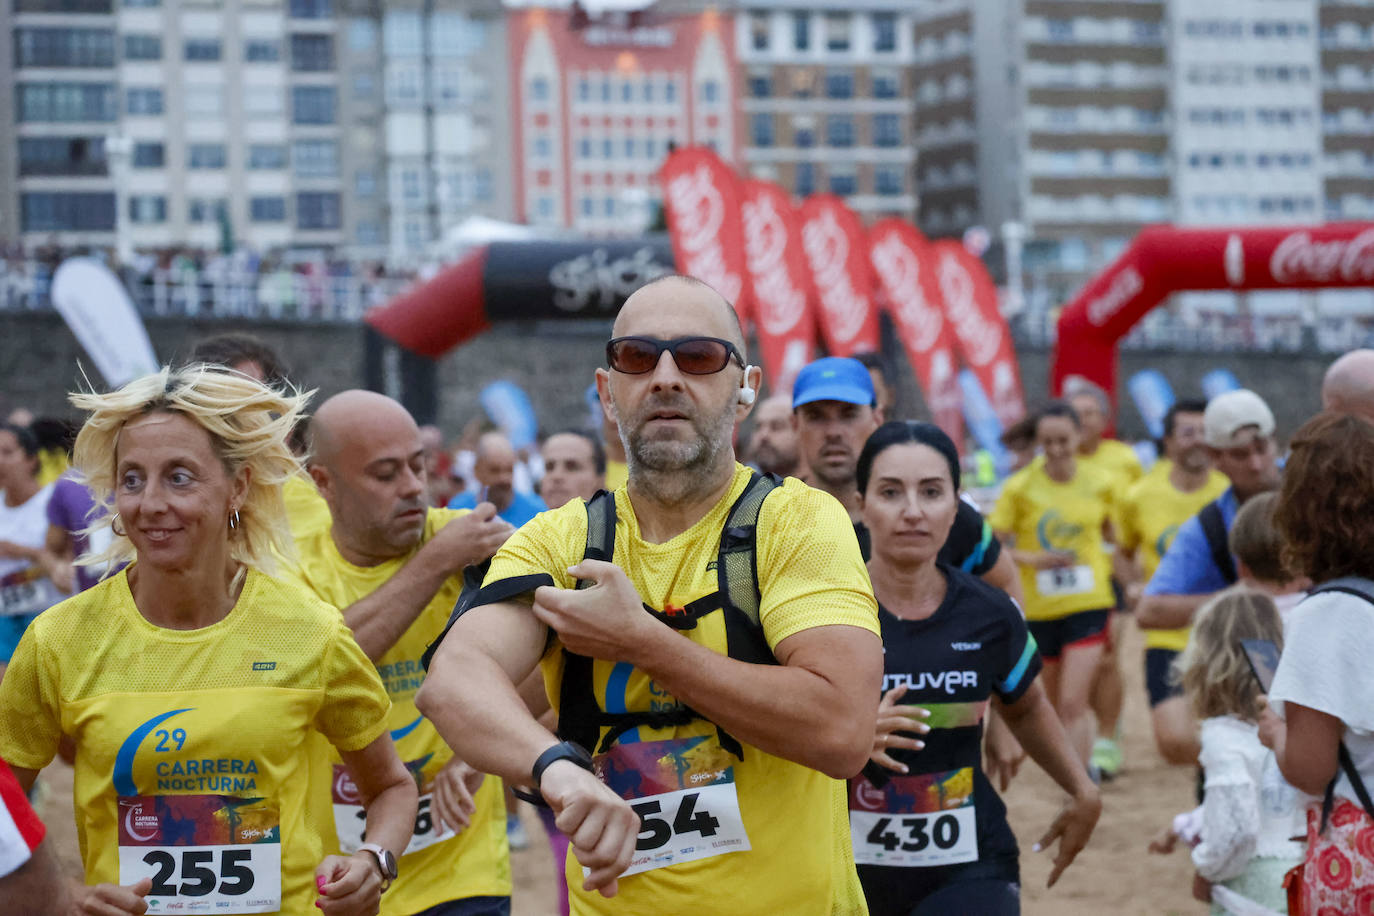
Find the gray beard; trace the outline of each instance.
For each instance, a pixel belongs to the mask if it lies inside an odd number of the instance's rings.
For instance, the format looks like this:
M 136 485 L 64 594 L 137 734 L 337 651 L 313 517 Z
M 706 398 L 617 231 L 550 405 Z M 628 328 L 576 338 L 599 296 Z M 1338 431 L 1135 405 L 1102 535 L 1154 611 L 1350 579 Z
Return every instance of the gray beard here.
M 628 430 L 620 424 L 622 442 L 625 448 L 630 479 L 657 502 L 668 504 L 679 502 L 714 485 L 713 476 L 723 454 L 729 451 L 731 433 L 734 423 L 734 403 L 730 402 L 719 416 L 707 422 L 704 430 L 692 424 L 698 435 L 694 441 L 645 441 L 637 430 Z

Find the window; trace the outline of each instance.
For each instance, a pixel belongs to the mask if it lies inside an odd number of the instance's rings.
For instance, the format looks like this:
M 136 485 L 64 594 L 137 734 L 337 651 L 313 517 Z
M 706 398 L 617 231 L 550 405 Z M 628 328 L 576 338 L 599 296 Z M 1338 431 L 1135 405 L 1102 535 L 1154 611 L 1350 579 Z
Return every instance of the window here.
M 901 133 L 899 119 L 897 114 L 876 114 L 873 119 L 873 142 L 876 147 L 898 147 L 901 143 Z
M 131 161 L 133 168 L 162 168 L 165 164 L 165 145 L 161 142 L 136 142 L 133 147 Z
M 226 150 L 224 144 L 206 143 L 195 143 L 188 146 L 188 168 L 193 169 L 222 169 L 226 167 Z
M 363 71 L 354 74 L 352 84 L 353 98 L 358 101 L 369 101 L 373 99 L 375 92 L 375 80 L 373 74 L 369 72 Z
M 420 203 L 424 196 L 420 170 L 415 168 L 406 168 L 401 173 L 401 190 L 403 198 L 409 203 Z
M 701 101 L 705 103 L 714 103 L 718 101 L 719 95 L 719 84 L 712 80 L 706 80 L 701 83 L 699 88 Z
M 670 103 L 675 103 L 677 94 L 677 85 L 675 80 L 669 78 L 664 85 L 664 101 Z
M 212 62 L 221 60 L 221 41 L 216 38 L 190 38 L 185 41 L 184 50 L 185 60 L 189 62 Z
M 107 171 L 103 139 L 96 137 L 45 137 L 41 138 L 20 138 L 19 143 L 19 175 L 80 175 L 105 175 Z
M 286 218 L 286 201 L 284 197 L 276 196 L 266 196 L 262 197 L 251 197 L 249 203 L 249 216 L 251 222 L 284 222 Z
M 621 83 L 621 101 L 628 104 L 634 100 L 634 85 L 630 80 L 626 80 Z
M 583 138 L 579 140 L 578 149 L 578 154 L 580 159 L 588 159 L 592 158 L 593 154 L 591 139 Z
M 161 0 L 122 0 L 122 5 L 127 8 L 156 8 L 161 6 Z M 110 4 L 106 3 L 104 12 L 109 12 Z
M 293 151 L 294 175 L 299 178 L 333 178 L 339 175 L 339 150 L 337 142 L 330 140 L 302 140 L 294 142 Z
M 555 213 L 555 203 L 553 198 L 544 194 L 538 198 L 536 202 L 536 211 L 539 218 L 545 220 L 549 220 L 553 218 Z
M 750 123 L 750 129 L 752 145 L 756 147 L 771 147 L 774 143 L 774 120 L 771 113 L 756 113 L 751 116 Z
M 584 196 L 579 199 L 579 205 L 582 216 L 588 218 L 594 216 L 594 200 L 590 197 Z
M 361 245 L 380 245 L 382 241 L 382 230 L 380 224 L 375 221 L 368 220 L 359 222 L 356 228 L 356 242 Z
M 897 39 L 896 15 L 890 12 L 880 12 L 872 14 L 871 22 L 873 32 L 874 52 L 892 52 L 896 50 Z
M 749 26 L 751 46 L 754 51 L 764 51 L 768 49 L 770 40 L 770 24 L 768 11 L 752 11 L 749 16 Z
M 583 77 L 578 80 L 577 87 L 577 100 L 583 102 L 588 102 L 591 98 L 591 84 L 589 78 Z
M 165 196 L 159 195 L 131 195 L 128 201 L 128 213 L 130 221 L 136 224 L 156 224 L 165 222 L 167 217 L 167 204 Z
M 198 85 L 186 87 L 184 101 L 185 111 L 188 116 L 221 117 L 224 112 L 224 94 L 222 85 Z
M 22 122 L 74 122 L 85 121 L 112 122 L 116 120 L 117 106 L 115 91 L 113 85 L 97 83 L 20 83 L 18 89 L 18 120 Z
M 293 86 L 292 91 L 292 119 L 295 124 L 306 125 L 315 124 L 320 125 L 335 124 L 337 101 L 335 88 L 320 86 Z
M 653 103 L 655 96 L 655 85 L 653 79 L 645 79 L 642 86 L 642 98 L 645 103 Z
M 489 168 L 479 167 L 473 175 L 474 197 L 478 202 L 487 202 L 491 200 L 493 192 L 492 174 Z
M 890 165 L 877 166 L 875 173 L 875 189 L 877 194 L 885 196 L 897 196 L 904 193 L 904 171 L 902 167 Z
M 815 134 L 813 129 L 809 127 L 798 127 L 794 129 L 794 146 L 805 149 L 814 147 L 815 143 Z
M 388 57 L 421 57 L 424 31 L 419 10 L 392 10 L 386 12 L 383 27 L 383 48 Z
M 375 171 L 363 169 L 356 172 L 354 185 L 356 196 L 364 199 L 373 197 L 377 189 L 377 177 Z
M 854 172 L 845 170 L 832 170 L 829 176 L 829 186 L 832 193 L 843 196 L 849 196 L 857 193 L 857 179 Z
M 609 138 L 603 138 L 601 146 L 603 158 L 610 159 L 614 157 L 614 146 L 613 141 Z
M 111 192 L 31 192 L 22 194 L 20 200 L 21 230 L 26 232 L 61 231 L 113 231 L 115 224 L 115 195 Z
M 250 146 L 248 150 L 248 170 L 271 170 L 284 169 L 286 165 L 287 155 L 285 146 L 273 144 L 256 144 Z
M 838 115 L 827 116 L 826 128 L 827 144 L 832 147 L 851 147 L 854 143 L 854 127 L 852 119 L 848 116 Z
M 324 19 L 332 17 L 333 9 L 332 0 L 290 0 L 289 9 L 292 18 Z
M 366 18 L 354 18 L 349 21 L 348 30 L 348 45 L 351 50 L 359 52 L 371 51 L 377 45 L 377 25 L 373 20 Z
M 616 212 L 616 202 L 614 197 L 607 197 L 603 199 L 603 213 L 605 217 L 610 218 L 614 217 Z
M 207 223 L 218 222 L 228 217 L 228 205 L 227 200 L 220 198 L 194 198 L 188 201 L 188 221 L 192 223 Z
M 160 60 L 162 56 L 162 44 L 160 36 L 147 34 L 125 34 L 124 39 L 124 59 L 144 61 L 151 60 Z
M 635 139 L 631 138 L 626 138 L 624 141 L 624 156 L 628 159 L 633 159 L 637 154 L 638 145 Z
M 754 98 L 770 98 L 772 89 L 771 86 L 771 78 L 767 75 L 751 75 L 748 80 L 749 92 L 750 96 Z
M 15 55 L 19 67 L 110 67 L 114 65 L 114 33 L 108 29 L 59 28 L 20 28 L 14 30 Z
M 842 52 L 850 50 L 850 35 L 851 17 L 849 13 L 837 12 L 827 12 L 824 19 L 825 25 L 825 37 L 826 49 L 833 52 Z
M 254 63 L 267 63 L 281 61 L 281 45 L 279 41 L 272 39 L 247 39 L 244 46 L 244 61 Z
M 339 193 L 303 192 L 296 195 L 296 228 L 305 230 L 312 229 L 320 230 L 339 229 L 342 223 Z
M 531 101 L 542 102 L 548 101 L 550 93 L 549 81 L 543 77 L 536 77 L 529 82 L 528 87 L 528 94 Z M 606 94 L 608 98 L 609 84 L 606 84 Z
M 872 77 L 872 94 L 875 99 L 894 99 L 899 96 L 900 88 L 899 79 L 896 74 L 888 73 L 875 73 Z
M 533 144 L 533 154 L 536 159 L 547 159 L 551 157 L 552 153 L 552 145 L 549 136 L 540 136 L 534 137 Z
M 846 71 L 833 71 L 826 74 L 825 80 L 826 96 L 832 99 L 851 99 L 854 94 L 854 77 L 852 72 Z
M 792 13 L 793 48 L 798 51 L 806 51 L 810 49 L 810 13 L 801 11 Z
M 272 86 L 255 87 L 251 90 L 242 94 L 243 108 L 245 115 L 252 117 L 266 117 L 281 118 L 285 112 L 285 97 L 280 87 Z
M 125 111 L 127 115 L 159 115 L 163 113 L 164 107 L 162 90 L 158 88 L 146 87 L 132 87 L 126 90 L 125 101 Z
M 796 172 L 795 192 L 800 196 L 805 197 L 815 192 L 815 175 L 814 164 L 807 162 L 797 163 Z
M 334 56 L 333 37 L 329 35 L 303 34 L 294 34 L 290 36 L 291 60 L 291 69 L 296 72 L 313 72 L 328 71 L 334 69 Z

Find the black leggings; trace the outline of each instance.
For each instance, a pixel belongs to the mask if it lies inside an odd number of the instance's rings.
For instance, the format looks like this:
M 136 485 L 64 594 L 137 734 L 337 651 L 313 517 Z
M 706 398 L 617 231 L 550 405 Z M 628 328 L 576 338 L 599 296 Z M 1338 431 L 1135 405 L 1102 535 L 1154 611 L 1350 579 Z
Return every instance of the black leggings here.
M 909 916 L 995 916 L 1020 916 L 1019 887 L 1017 883 L 998 878 L 979 878 L 970 880 L 953 882 L 929 895 L 923 901 L 910 911 Z

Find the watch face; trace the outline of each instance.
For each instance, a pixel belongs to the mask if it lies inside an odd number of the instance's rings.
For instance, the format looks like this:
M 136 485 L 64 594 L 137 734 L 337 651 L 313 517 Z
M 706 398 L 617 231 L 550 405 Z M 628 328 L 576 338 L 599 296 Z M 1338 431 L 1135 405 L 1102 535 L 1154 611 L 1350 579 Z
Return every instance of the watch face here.
M 384 873 L 389 880 L 394 880 L 398 873 L 397 861 L 393 853 L 387 849 L 383 849 L 381 864 Z

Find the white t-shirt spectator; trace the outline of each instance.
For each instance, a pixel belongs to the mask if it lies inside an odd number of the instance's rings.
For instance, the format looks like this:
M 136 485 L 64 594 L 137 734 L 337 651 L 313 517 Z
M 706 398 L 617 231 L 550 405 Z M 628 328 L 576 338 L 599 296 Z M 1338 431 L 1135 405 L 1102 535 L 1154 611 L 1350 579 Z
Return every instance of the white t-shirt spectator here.
M 0 558 L 0 614 L 8 616 L 32 616 L 58 602 L 64 597 L 36 564 L 24 559 Z M 48 528 L 47 508 L 55 486 L 48 484 L 19 506 L 9 507 L 0 498 L 0 541 L 7 541 L 29 548 L 40 549 L 44 547 Z
M 1283 704 L 1290 701 L 1338 718 L 1347 726 L 1342 737 L 1366 789 L 1374 794 L 1374 603 L 1344 592 L 1329 592 L 1310 595 L 1291 612 L 1285 624 L 1285 644 L 1268 698 L 1280 717 L 1286 717 Z M 1335 793 L 1358 805 L 1359 799 L 1345 774 L 1339 771 Z

